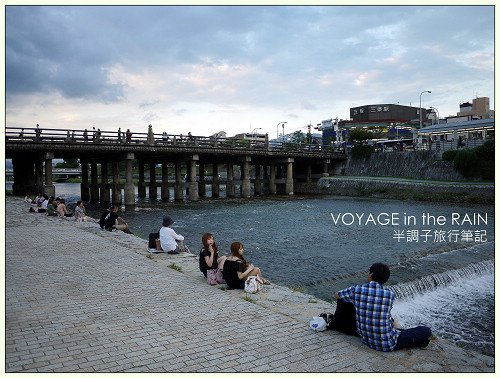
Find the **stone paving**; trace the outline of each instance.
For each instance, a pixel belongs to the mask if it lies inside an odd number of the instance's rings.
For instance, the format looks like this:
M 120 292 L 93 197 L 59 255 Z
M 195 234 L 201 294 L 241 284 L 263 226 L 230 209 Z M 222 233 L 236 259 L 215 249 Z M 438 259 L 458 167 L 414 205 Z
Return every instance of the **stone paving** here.
M 444 340 L 434 340 L 427 348 L 384 353 L 371 350 L 355 338 L 332 331 L 316 332 L 309 329 L 308 319 L 322 312 L 334 312 L 334 306 L 311 296 L 272 284 L 259 293 L 250 295 L 238 290 L 226 290 L 225 285 L 209 286 L 198 269 L 196 256 L 188 253 L 176 256 L 147 253 L 146 241 L 125 233 L 101 231 L 96 223 L 84 223 L 27 212 L 29 205 L 14 196 L 5 199 L 5 265 L 5 325 L 5 372 L 16 372 L 494 372 L 494 358 L 464 350 Z M 197 242 L 186 243 L 197 251 Z

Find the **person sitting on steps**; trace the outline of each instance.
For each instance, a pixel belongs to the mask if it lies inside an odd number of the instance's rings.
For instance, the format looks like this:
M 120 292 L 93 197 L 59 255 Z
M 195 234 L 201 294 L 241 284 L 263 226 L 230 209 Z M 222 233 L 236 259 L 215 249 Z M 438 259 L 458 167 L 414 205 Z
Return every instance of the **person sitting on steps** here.
M 405 348 L 424 347 L 428 345 L 432 335 L 431 329 L 425 325 L 407 329 L 398 329 L 391 314 L 395 293 L 381 286 L 387 282 L 390 276 L 390 269 L 386 264 L 376 263 L 369 268 L 368 283 L 349 287 L 336 293 L 337 305 L 337 310 L 327 328 L 353 335 L 355 329 L 366 345 L 373 349 L 387 352 Z

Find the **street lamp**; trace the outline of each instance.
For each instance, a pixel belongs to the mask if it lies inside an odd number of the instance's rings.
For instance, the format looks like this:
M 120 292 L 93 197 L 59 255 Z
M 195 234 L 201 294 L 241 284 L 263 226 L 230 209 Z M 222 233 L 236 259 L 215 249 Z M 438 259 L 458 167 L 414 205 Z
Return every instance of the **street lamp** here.
M 252 131 L 251 136 L 252 134 L 252 139 L 256 138 L 255 137 L 255 133 L 253 133 L 257 130 L 263 129 L 260 127 L 256 128 L 255 127 Z
M 440 117 L 439 116 L 439 112 L 436 108 L 432 107 L 429 107 L 437 113 L 437 122 L 435 123 L 439 124 Z
M 431 91 L 425 90 L 427 91 L 422 91 L 420 94 L 420 98 L 419 115 L 419 127 L 421 130 L 422 126 L 422 94 L 425 93 L 431 93 Z
M 283 128 L 284 128 L 284 124 L 288 122 L 285 121 L 283 122 L 279 122 L 277 125 L 277 140 L 279 137 L 279 130 L 278 132 L 279 128 L 279 125 L 282 124 L 283 124 Z

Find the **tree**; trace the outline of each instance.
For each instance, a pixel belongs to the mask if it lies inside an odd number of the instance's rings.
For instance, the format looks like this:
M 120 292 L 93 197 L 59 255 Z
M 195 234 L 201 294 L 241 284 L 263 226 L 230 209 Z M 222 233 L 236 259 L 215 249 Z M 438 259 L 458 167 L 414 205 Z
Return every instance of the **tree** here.
M 291 142 L 299 144 L 307 142 L 306 141 L 306 137 L 303 132 L 299 130 L 294 132 L 291 138 Z
M 63 159 L 63 162 L 57 163 L 55 167 L 58 168 L 79 168 L 79 164 L 78 159 L 74 158 L 69 158 L 71 159 Z
M 360 144 L 364 141 L 368 140 L 373 138 L 373 134 L 369 131 L 365 129 L 358 128 L 354 128 L 349 131 L 348 136 L 348 140 L 355 143 Z

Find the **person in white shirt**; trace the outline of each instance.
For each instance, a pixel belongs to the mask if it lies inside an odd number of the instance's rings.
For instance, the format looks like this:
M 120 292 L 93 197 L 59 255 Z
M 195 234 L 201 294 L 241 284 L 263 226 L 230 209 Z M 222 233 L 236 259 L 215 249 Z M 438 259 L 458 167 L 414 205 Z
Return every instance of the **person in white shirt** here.
M 184 237 L 178 234 L 170 227 L 174 222 L 170 216 L 164 216 L 162 226 L 159 233 L 159 243 L 163 251 L 169 254 L 179 254 L 179 249 L 176 241 L 183 241 Z

